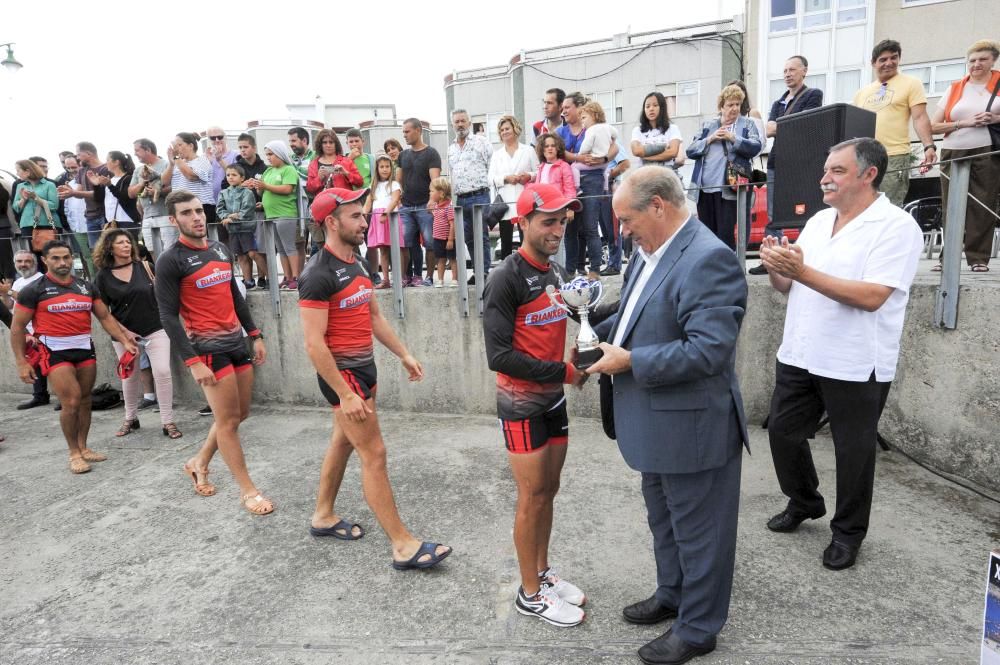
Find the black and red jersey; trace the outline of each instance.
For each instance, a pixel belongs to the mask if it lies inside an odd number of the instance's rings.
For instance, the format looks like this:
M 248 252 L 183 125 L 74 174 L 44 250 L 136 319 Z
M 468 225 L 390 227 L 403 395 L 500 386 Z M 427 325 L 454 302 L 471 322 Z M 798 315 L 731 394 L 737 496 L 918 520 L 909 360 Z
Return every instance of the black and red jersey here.
M 68 338 L 89 336 L 92 330 L 91 315 L 94 301 L 99 300 L 92 283 L 72 276 L 68 281 L 61 281 L 47 272 L 42 277 L 31 282 L 19 292 L 16 307 L 31 312 L 34 334 L 41 337 Z
M 489 274 L 484 293 L 483 327 L 489 368 L 497 372 L 497 415 L 504 420 L 520 420 L 539 415 L 555 407 L 564 399 L 563 384 L 573 377 L 573 368 L 564 362 L 567 320 L 567 311 L 552 304 L 546 292 L 547 285 L 559 286 L 560 280 L 569 281 L 562 267 L 552 263 L 544 266 L 533 261 L 521 250 L 511 255 Z
M 155 288 L 161 322 L 171 341 L 172 346 L 188 366 L 199 361 L 199 355 L 231 350 L 243 346 L 243 329 L 251 336 L 258 332 L 250 314 L 249 308 L 233 277 L 233 260 L 229 248 L 219 242 L 209 242 L 206 247 L 195 247 L 182 238 L 162 254 L 156 262 Z M 181 325 L 179 317 L 183 317 L 185 326 Z
M 310 258 L 298 281 L 299 306 L 303 308 L 314 308 L 328 310 L 328 320 L 325 340 L 339 369 L 359 367 L 374 362 L 374 354 L 370 302 L 374 296 L 371 276 L 367 263 L 359 257 L 354 256 L 351 261 L 344 261 L 336 256 L 325 246 Z

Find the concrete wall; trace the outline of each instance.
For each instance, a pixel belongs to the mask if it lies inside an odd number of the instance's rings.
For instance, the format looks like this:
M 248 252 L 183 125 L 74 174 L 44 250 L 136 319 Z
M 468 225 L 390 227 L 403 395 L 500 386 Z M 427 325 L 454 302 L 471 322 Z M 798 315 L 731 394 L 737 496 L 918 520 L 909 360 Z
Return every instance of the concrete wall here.
M 963 286 L 957 331 L 944 331 L 931 325 L 935 287 L 916 284 L 910 300 L 898 372 L 880 428 L 892 443 L 927 464 L 1000 490 L 996 469 L 1000 467 L 1000 361 L 1000 290 L 994 285 Z M 494 375 L 487 367 L 479 317 L 461 318 L 455 290 L 407 289 L 405 321 L 394 317 L 391 294 L 378 293 L 380 306 L 415 356 L 423 362 L 426 378 L 422 383 L 409 383 L 397 360 L 377 345 L 380 407 L 387 409 L 422 412 L 495 414 Z M 250 293 L 252 315 L 267 337 L 268 361 L 256 371 L 255 400 L 310 404 L 322 403 L 314 371 L 304 351 L 294 295 L 283 294 L 283 317 L 273 318 L 264 293 Z M 774 356 L 781 339 L 785 299 L 757 280 L 750 286 L 750 303 L 743 327 L 737 362 L 747 412 L 755 427 L 766 416 L 774 379 Z M 6 328 L 0 334 L 0 391 L 30 392 L 16 377 Z M 575 416 L 598 417 L 597 385 L 591 382 L 582 393 L 570 390 L 570 409 Z M 175 363 L 177 400 L 191 407 L 205 402 L 186 369 Z M 98 335 L 99 381 L 113 382 L 113 353 L 104 333 Z M 26 417 L 52 417 L 51 411 L 30 411 Z M 613 285 L 608 297 L 616 297 Z M 576 336 L 572 324 L 568 336 Z

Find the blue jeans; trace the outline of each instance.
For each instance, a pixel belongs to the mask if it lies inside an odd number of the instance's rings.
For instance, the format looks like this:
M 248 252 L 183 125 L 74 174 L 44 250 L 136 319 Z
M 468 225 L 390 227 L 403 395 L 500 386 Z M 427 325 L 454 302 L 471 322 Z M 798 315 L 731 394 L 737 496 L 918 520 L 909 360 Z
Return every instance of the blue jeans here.
M 611 198 L 610 194 L 605 191 L 605 197 L 600 200 L 600 227 L 604 240 L 608 246 L 608 261 L 607 268 L 613 270 L 620 270 L 622 262 L 622 248 L 620 235 L 617 220 L 612 216 Z
M 102 231 L 102 229 L 106 221 L 103 216 L 95 219 L 86 218 L 88 241 L 91 247 L 96 247 Z
M 424 262 L 420 242 L 421 234 L 423 237 L 425 246 L 432 246 L 433 217 L 431 212 L 424 207 L 418 206 L 400 208 L 400 223 L 403 228 L 404 244 L 410 251 L 410 256 L 413 267 L 413 274 L 418 277 L 422 275 Z M 433 266 L 428 266 L 429 270 L 433 270 Z M 403 267 L 405 275 L 405 265 Z
M 588 271 L 584 260 L 589 257 L 591 271 L 596 272 L 601 270 L 602 246 L 599 231 L 604 183 L 603 171 L 597 169 L 581 172 L 580 182 L 582 210 L 576 214 L 566 237 L 566 268 L 569 273 Z
M 463 225 L 465 236 L 465 243 L 471 258 L 474 254 L 473 219 L 473 206 L 478 204 L 486 205 L 491 203 L 488 191 L 473 195 L 461 195 L 457 197 L 456 205 L 462 207 Z M 489 230 L 484 218 L 482 231 L 483 243 L 483 256 L 484 275 L 489 273 L 491 262 L 490 258 L 491 248 L 489 240 Z
M 775 171 L 771 168 L 767 168 L 767 207 L 768 221 L 764 231 L 764 236 L 773 236 L 779 239 L 783 237 L 782 229 L 774 226 L 774 215 L 773 217 L 774 203 Z

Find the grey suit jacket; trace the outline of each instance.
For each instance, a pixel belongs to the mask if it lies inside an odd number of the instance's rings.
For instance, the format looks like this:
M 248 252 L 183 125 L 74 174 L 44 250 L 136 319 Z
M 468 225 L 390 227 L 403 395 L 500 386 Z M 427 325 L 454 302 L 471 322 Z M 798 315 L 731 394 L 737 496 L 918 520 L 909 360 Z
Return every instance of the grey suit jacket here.
M 742 443 L 749 449 L 743 405 L 734 367 L 736 344 L 747 301 L 747 282 L 735 254 L 698 220 L 692 216 L 672 241 L 643 290 L 628 322 L 619 321 L 644 263 L 638 253 L 632 258 L 618 312 L 594 329 L 602 340 L 613 341 L 619 324 L 628 326 L 621 345 L 631 351 L 631 370 L 613 377 L 614 425 L 620 450 L 627 464 L 635 470 L 653 473 L 690 473 L 722 467 Z

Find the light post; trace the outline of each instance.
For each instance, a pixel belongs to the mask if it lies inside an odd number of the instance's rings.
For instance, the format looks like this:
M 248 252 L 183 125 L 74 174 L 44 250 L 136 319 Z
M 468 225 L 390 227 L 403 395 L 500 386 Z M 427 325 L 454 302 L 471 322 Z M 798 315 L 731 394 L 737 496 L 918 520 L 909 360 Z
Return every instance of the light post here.
M 17 71 L 22 68 L 22 64 L 14 58 L 12 47 L 14 43 L 7 43 L 3 44 L 0 44 L 0 47 L 7 46 L 7 54 L 5 59 L 0 62 L 6 70 L 12 73 Z

